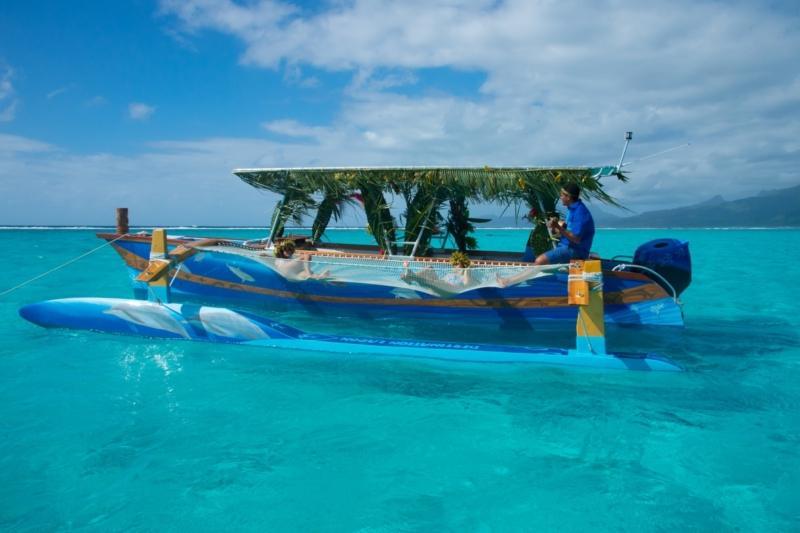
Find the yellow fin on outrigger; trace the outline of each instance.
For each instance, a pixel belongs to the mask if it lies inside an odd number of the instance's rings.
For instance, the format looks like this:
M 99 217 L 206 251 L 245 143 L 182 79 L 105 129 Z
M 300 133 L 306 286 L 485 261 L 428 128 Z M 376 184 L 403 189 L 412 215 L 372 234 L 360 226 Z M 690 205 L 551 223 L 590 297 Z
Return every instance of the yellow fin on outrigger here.
M 568 304 L 578 306 L 578 313 L 576 323 L 576 351 L 601 355 L 606 354 L 605 328 L 604 317 L 604 304 L 602 288 L 602 269 L 600 260 L 577 260 L 570 263 L 568 283 Z
M 168 274 L 173 262 L 168 254 L 166 229 L 154 229 L 152 233 L 151 243 L 151 247 L 148 267 L 137 276 L 136 280 L 148 283 L 148 300 L 166 303 L 170 302 L 170 287 Z

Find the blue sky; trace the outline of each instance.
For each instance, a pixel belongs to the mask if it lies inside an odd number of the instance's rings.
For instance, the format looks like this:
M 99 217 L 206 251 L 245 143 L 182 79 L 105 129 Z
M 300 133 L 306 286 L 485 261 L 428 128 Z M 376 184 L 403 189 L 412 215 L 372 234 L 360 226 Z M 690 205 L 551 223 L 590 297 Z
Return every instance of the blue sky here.
M 625 130 L 636 132 L 628 159 L 637 159 L 688 141 L 692 147 L 633 165 L 630 184 L 608 183 L 612 194 L 637 211 L 699 202 L 720 193 L 730 199 L 800 183 L 800 8 L 796 2 L 583 2 L 453 0 L 389 2 L 384 0 L 315 2 L 206 0 L 121 2 L 4 2 L 0 8 L 0 224 L 110 224 L 115 206 L 129 206 L 134 224 L 262 224 L 272 210 L 273 197 L 250 189 L 229 173 L 233 167 L 355 165 L 511 165 L 606 164 L 617 160 Z

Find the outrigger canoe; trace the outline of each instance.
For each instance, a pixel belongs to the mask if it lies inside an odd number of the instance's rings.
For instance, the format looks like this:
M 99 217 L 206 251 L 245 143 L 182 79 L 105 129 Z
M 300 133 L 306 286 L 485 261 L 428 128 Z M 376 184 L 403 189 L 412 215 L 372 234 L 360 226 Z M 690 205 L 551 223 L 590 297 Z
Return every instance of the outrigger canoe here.
M 288 350 L 312 351 L 353 355 L 403 357 L 477 363 L 527 363 L 625 370 L 654 371 L 682 371 L 681 367 L 663 356 L 647 353 L 615 353 L 607 351 L 603 316 L 602 275 L 599 261 L 575 261 L 570 264 L 568 302 L 577 308 L 575 349 L 519 346 L 379 338 L 355 335 L 323 335 L 305 332 L 263 316 L 235 309 L 170 302 L 171 291 L 167 267 L 173 262 L 166 252 L 166 238 L 163 230 L 155 232 L 153 257 L 145 271 L 148 278 L 149 300 L 109 298 L 72 298 L 46 301 L 27 305 L 20 309 L 20 316 L 42 327 L 75 329 L 176 340 L 188 340 Z
M 248 184 L 280 195 L 267 238 L 252 241 L 174 236 L 169 240 L 163 230 L 131 235 L 127 226 L 127 212 L 118 211 L 117 233 L 97 235 L 112 244 L 129 269 L 136 299 L 80 298 L 42 302 L 21 308 L 21 316 L 39 325 L 149 336 L 333 352 L 379 354 L 483 362 L 523 362 L 643 370 L 681 370 L 677 364 L 655 354 L 616 354 L 605 351 L 605 323 L 669 326 L 683 325 L 679 296 L 691 281 L 691 262 L 687 243 L 667 238 L 642 244 L 630 258 L 602 259 L 598 256 L 568 264 L 539 266 L 522 261 L 518 254 L 477 250 L 468 202 L 481 201 L 528 207 L 535 225 L 527 244 L 538 254 L 551 245 L 544 216 L 554 216 L 559 188 L 568 181 L 580 185 L 583 197 L 615 203 L 603 190 L 601 180 L 611 176 L 627 181 L 622 169 L 625 149 L 618 165 L 605 167 L 513 168 L 335 168 L 243 169 L 234 172 Z M 574 350 L 311 334 L 268 318 L 286 306 L 300 306 L 318 315 L 371 317 L 390 316 L 398 322 L 422 317 L 427 323 L 476 321 L 489 331 L 496 324 L 529 328 L 538 320 L 573 321 L 577 330 Z M 322 242 L 329 220 L 340 215 L 346 203 L 362 203 L 375 246 Z M 310 236 L 299 238 L 283 234 L 288 219 L 299 219 L 316 209 Z M 401 198 L 406 211 L 396 219 L 387 196 Z M 448 229 L 442 247 L 433 247 L 431 239 L 441 225 Z M 447 249 L 447 237 L 452 237 L 454 248 Z

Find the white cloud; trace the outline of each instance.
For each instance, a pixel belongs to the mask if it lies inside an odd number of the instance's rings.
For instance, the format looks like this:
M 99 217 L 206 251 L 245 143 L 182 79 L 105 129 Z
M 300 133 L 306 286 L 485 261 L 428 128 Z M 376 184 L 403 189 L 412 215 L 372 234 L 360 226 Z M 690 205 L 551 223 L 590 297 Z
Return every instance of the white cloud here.
M 0 65 L 0 122 L 12 122 L 15 118 L 17 109 L 19 104 L 19 100 L 16 96 L 14 87 L 12 82 L 14 77 L 14 70 L 6 66 Z
M 0 109 L 0 122 L 12 122 L 15 118 L 19 102 L 17 99 L 14 99 L 4 107 L 5 108 Z
M 357 71 L 353 77 L 350 85 L 348 91 L 382 91 L 386 89 L 416 84 L 419 81 L 417 76 L 412 71 L 405 69 L 380 75 L 376 75 L 373 69 L 369 68 L 362 68 Z
M 106 98 L 100 95 L 96 95 L 85 102 L 85 107 L 101 107 L 107 104 L 108 102 Z
M 267 131 L 291 137 L 305 137 L 317 139 L 322 139 L 330 132 L 329 128 L 309 126 L 305 125 L 293 120 L 277 120 L 268 122 L 262 125 Z
M 54 90 L 53 90 L 46 94 L 46 100 L 50 100 L 72 89 L 75 86 L 72 84 L 66 86 L 60 87 Z
M 7 134 L 0 134 L 0 154 L 5 153 L 6 155 L 22 153 L 35 153 L 50 152 L 56 150 L 57 148 L 47 143 L 24 137 Z
M 233 32 L 245 33 L 251 31 L 259 31 L 272 26 L 283 20 L 288 16 L 298 12 L 296 8 L 284 2 L 269 0 L 263 0 L 246 5 L 240 5 L 230 0 L 198 0 L 194 1 L 172 0 L 161 0 L 161 13 L 176 15 L 185 22 L 186 28 L 193 31 L 200 30 L 213 26 L 217 29 Z
M 11 68 L 6 67 L 0 76 L 0 100 L 8 98 L 14 94 L 13 86 L 11 81 L 14 73 Z
M 286 66 L 284 77 L 284 81 L 289 84 L 304 88 L 313 88 L 319 86 L 319 79 L 315 76 L 304 76 L 302 68 L 298 65 Z
M 241 3 L 225 0 L 162 1 L 162 9 L 181 20 L 181 36 L 191 40 L 212 29 L 239 39 L 245 48 L 240 61 L 259 67 L 282 69 L 285 83 L 300 87 L 325 84 L 324 71 L 344 71 L 351 75 L 335 117 L 328 123 L 306 123 L 291 114 L 261 125 L 282 139 L 216 138 L 154 142 L 139 155 L 76 154 L 37 140 L 11 135 L 0 135 L 0 223 L 112 223 L 114 206 L 130 206 L 132 223 L 252 224 L 266 221 L 273 204 L 271 195 L 258 194 L 229 173 L 235 167 L 386 165 L 536 165 L 616 163 L 625 130 L 635 130 L 629 161 L 692 140 L 692 147 L 631 166 L 631 183 L 608 182 L 609 191 L 637 211 L 697 202 L 721 193 L 729 199 L 800 182 L 800 80 L 794 55 L 800 47 L 800 26 L 795 13 L 775 13 L 762 4 L 676 1 L 659 5 L 613 1 L 591 3 L 520 1 L 334 1 L 310 13 L 280 1 Z M 477 92 L 440 84 L 434 92 L 424 85 L 428 67 L 481 74 L 484 81 Z M 17 102 L 11 69 L 0 70 L 0 118 L 13 117 Z M 132 102 L 128 112 L 133 120 L 147 119 L 156 107 Z M 27 206 L 34 195 L 40 207 L 34 215 Z
M 356 156 L 387 163 L 595 164 L 615 162 L 624 130 L 636 131 L 631 157 L 647 155 L 690 140 L 694 147 L 634 167 L 633 182 L 617 191 L 622 198 L 644 208 L 692 201 L 723 189 L 730 197 L 799 182 L 800 97 L 796 53 L 800 48 L 800 21 L 796 13 L 760 3 L 743 2 L 722 5 L 717 2 L 681 0 L 658 4 L 610 0 L 594 2 L 513 0 L 407 0 L 358 0 L 332 3 L 310 13 L 285 2 L 265 1 L 241 4 L 228 0 L 162 1 L 163 12 L 173 14 L 187 33 L 211 30 L 231 35 L 245 46 L 241 62 L 267 68 L 300 69 L 304 66 L 353 74 L 336 118 L 294 164 L 330 157 L 340 160 L 339 150 L 346 149 L 350 164 L 363 164 Z M 479 93 L 426 94 L 423 71 L 429 67 L 482 73 L 486 76 Z M 417 81 L 417 96 L 394 94 L 391 88 Z M 292 129 L 300 131 L 303 125 L 293 122 Z
M 135 102 L 129 104 L 128 109 L 130 118 L 134 120 L 146 120 L 155 112 L 156 108 L 152 106 L 143 103 Z
M 265 223 L 275 203 L 271 196 L 258 193 L 230 173 L 237 166 L 260 166 L 274 161 L 282 146 L 267 141 L 251 139 L 207 139 L 190 142 L 169 142 L 155 143 L 142 153 L 129 156 L 105 153 L 78 154 L 32 139 L 11 135 L 0 135 L 0 224 L 113 224 L 114 207 L 130 207 L 132 224 L 242 224 Z M 31 198 L 36 198 L 36 209 L 31 209 Z

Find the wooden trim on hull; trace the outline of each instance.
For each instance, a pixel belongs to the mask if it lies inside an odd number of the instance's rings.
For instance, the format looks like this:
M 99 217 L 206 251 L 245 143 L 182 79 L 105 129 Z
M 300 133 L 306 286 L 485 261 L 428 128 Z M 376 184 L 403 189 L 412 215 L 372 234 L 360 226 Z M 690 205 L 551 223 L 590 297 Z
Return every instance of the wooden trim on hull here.
M 359 298 L 300 293 L 237 283 L 189 273 L 181 270 L 177 274 L 177 279 L 216 288 L 287 299 L 328 303 L 406 307 L 453 308 L 466 309 L 524 309 L 568 307 L 567 295 L 554 297 L 471 299 L 412 299 L 390 298 Z M 641 286 L 603 294 L 606 304 L 615 305 L 631 304 L 669 297 L 663 288 L 654 281 Z M 139 271 L 147 269 L 148 261 L 127 250 L 115 242 L 112 245 L 128 266 Z M 626 275 L 621 277 L 631 279 L 630 273 L 612 273 Z M 643 279 L 642 275 L 634 274 L 634 279 Z
M 345 258 L 361 258 L 376 261 L 393 259 L 389 256 L 372 253 L 334 252 L 322 250 L 300 250 L 295 253 L 307 257 L 332 257 L 340 259 Z M 182 247 L 190 249 L 189 256 L 202 250 L 197 247 L 210 246 L 220 243 L 230 243 L 231 239 L 221 238 L 207 238 L 197 241 L 189 241 L 177 238 L 168 238 L 167 243 L 177 248 Z M 652 282 L 652 279 L 640 272 L 630 271 L 603 271 L 604 277 L 612 277 L 620 279 L 627 279 L 645 282 Z M 475 259 L 470 263 L 475 266 L 529 266 L 532 264 L 518 261 Z M 124 242 L 151 243 L 151 235 L 126 235 L 124 240 L 115 242 Z M 435 257 L 415 257 L 414 262 L 423 262 L 451 264 L 449 258 Z M 107 241 L 111 241 L 120 237 L 120 235 L 99 233 L 95 235 Z

